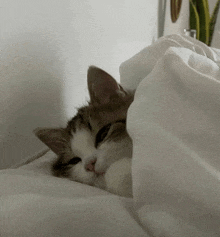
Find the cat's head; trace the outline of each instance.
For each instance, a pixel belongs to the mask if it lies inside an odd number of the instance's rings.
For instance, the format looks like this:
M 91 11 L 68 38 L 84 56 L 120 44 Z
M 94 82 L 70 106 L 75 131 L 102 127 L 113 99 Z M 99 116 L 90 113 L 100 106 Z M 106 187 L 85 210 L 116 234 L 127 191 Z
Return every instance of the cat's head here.
M 101 188 L 105 188 L 105 173 L 112 163 L 124 157 L 131 157 L 132 153 L 132 142 L 126 131 L 126 121 L 127 111 L 133 100 L 133 93 L 125 90 L 118 84 L 114 78 L 104 71 L 92 65 L 88 70 L 87 78 L 90 101 L 86 106 L 79 108 L 77 114 L 70 120 L 65 128 L 39 128 L 35 130 L 35 135 L 59 156 L 53 167 L 53 173 L 57 176 L 62 177 L 66 177 L 72 180 L 96 186 Z

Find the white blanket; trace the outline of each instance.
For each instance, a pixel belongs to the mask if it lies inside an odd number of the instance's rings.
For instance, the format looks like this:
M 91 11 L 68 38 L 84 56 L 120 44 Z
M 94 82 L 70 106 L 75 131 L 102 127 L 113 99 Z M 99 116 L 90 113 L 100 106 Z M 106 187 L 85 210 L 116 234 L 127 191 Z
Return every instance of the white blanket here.
M 112 237 L 116 237 L 126 236 L 130 237 L 137 236 L 146 237 L 148 236 L 140 225 L 133 208 L 133 200 L 128 198 L 123 198 L 109 193 L 100 189 L 65 179 L 57 178 L 52 176 L 50 170 L 51 165 L 56 157 L 52 151 L 50 151 L 38 159 L 17 169 L 9 169 L 0 171 L 0 237 L 54 237 L 101 237 L 105 236 Z
M 154 236 L 220 236 L 220 69 L 220 50 L 210 48 L 194 39 L 177 35 L 173 35 L 161 39 L 151 46 L 145 49 L 126 62 L 121 65 L 121 79 L 122 85 L 132 88 L 137 88 L 134 102 L 129 109 L 128 118 L 128 130 L 133 140 L 133 158 L 132 171 L 134 200 L 139 218 L 144 227 L 150 231 Z
M 219 157 L 220 151 L 220 74 L 219 69 L 220 51 L 210 48 L 195 40 L 184 36 L 173 35 L 161 39 L 151 46 L 145 49 L 121 65 L 120 70 L 122 84 L 129 88 L 137 88 L 134 101 L 129 110 L 128 117 L 128 130 L 133 140 L 134 147 L 132 168 L 133 188 L 133 199 L 119 197 L 99 189 L 64 179 L 53 177 L 50 172 L 51 163 L 55 159 L 55 155 L 50 151 L 38 159 L 15 169 L 1 170 L 0 175 L 0 236 L 6 237 L 23 236 L 66 236 L 81 237 L 116 236 L 120 237 L 147 236 L 200 236 L 220 236 L 220 161 Z

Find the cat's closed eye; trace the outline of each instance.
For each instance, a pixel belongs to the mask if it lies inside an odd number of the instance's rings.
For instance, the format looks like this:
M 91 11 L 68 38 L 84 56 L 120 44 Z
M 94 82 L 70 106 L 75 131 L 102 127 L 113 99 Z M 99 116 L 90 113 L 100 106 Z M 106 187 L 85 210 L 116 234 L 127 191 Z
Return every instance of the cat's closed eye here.
M 81 160 L 81 158 L 77 157 L 75 157 L 71 159 L 68 163 L 68 165 L 74 165 L 80 162 Z
M 115 134 L 119 134 L 125 130 L 125 128 L 126 120 L 119 120 L 114 123 L 105 125 L 104 127 L 100 129 L 96 136 L 95 146 L 96 148 L 99 144 L 100 143 L 105 139 L 108 134 L 109 136 L 109 130 L 112 135 L 114 131 Z M 110 130 L 111 128 L 111 132 Z
M 109 124 L 100 129 L 96 136 L 95 146 L 96 148 L 99 144 L 100 143 L 103 141 L 108 134 L 109 131 L 111 127 L 111 124 Z

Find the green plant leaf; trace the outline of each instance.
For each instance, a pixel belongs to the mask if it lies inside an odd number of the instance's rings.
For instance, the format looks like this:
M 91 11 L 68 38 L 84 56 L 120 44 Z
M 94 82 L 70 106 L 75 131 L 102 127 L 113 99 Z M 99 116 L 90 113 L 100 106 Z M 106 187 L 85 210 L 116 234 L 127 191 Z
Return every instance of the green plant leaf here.
M 199 39 L 200 31 L 200 27 L 199 16 L 195 5 L 192 0 L 190 0 L 190 29 L 195 29 L 196 31 L 196 38 Z
M 210 30 L 209 28 L 210 32 L 209 41 L 208 45 L 211 46 L 211 44 L 213 36 L 215 26 L 217 18 L 218 12 L 219 12 L 220 4 L 220 0 L 217 1 L 212 14 L 210 21 Z
M 209 13 L 208 0 L 200 0 L 199 2 L 201 3 L 197 4 L 197 10 L 199 14 L 200 22 L 200 33 L 199 40 L 207 44 L 208 44 L 209 40 Z

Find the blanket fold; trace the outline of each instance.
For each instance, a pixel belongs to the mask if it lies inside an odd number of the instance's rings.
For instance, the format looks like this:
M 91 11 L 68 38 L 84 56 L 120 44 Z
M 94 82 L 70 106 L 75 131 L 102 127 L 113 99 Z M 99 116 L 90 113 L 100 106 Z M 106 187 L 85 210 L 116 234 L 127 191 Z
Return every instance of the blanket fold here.
M 220 236 L 220 142 L 220 73 L 219 69 L 220 50 L 210 48 L 198 41 L 187 36 L 173 35 L 162 38 L 121 65 L 121 84 L 131 89 L 137 87 L 134 101 L 129 109 L 127 129 L 133 141 L 133 157 L 132 172 L 134 201 L 142 224 L 155 236 Z

